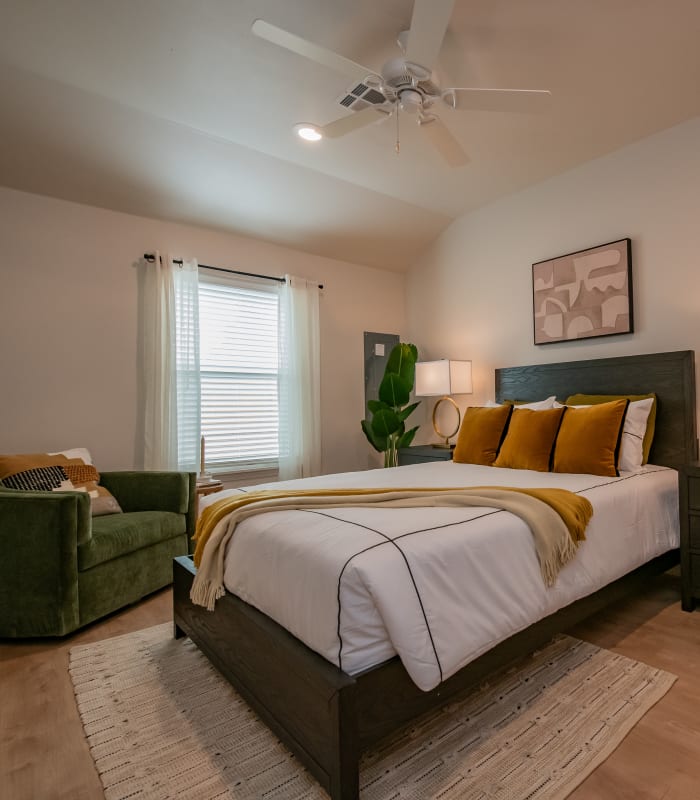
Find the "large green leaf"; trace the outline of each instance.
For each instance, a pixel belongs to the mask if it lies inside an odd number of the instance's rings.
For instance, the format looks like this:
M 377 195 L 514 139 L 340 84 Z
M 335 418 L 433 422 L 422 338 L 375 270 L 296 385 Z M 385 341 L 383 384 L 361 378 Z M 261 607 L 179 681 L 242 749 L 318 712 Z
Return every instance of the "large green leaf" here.
M 386 437 L 377 437 L 372 429 L 370 420 L 363 419 L 361 422 L 362 429 L 373 448 L 378 452 L 384 452 L 387 447 Z
M 399 430 L 402 426 L 402 423 L 395 412 L 391 409 L 385 409 L 379 411 L 373 416 L 371 424 L 372 430 L 376 437 L 387 437 Z
M 399 440 L 398 445 L 399 448 L 409 447 L 412 442 L 415 435 L 418 430 L 419 426 L 417 426 L 409 430 L 404 433 Z
M 414 410 L 420 405 L 420 401 L 416 401 L 418 402 L 413 403 L 405 408 L 398 412 L 398 416 L 402 421 L 407 419 Z
M 406 404 L 410 398 L 410 386 L 396 373 L 390 372 L 385 374 L 379 388 L 379 396 L 380 400 L 395 409 Z
M 413 387 L 415 372 L 415 365 L 417 358 L 417 350 L 414 345 L 403 343 L 398 343 L 392 350 L 389 356 L 385 370 L 385 375 L 392 373 L 399 375 L 405 382 L 410 392 Z
M 379 400 L 369 400 L 367 403 L 368 408 L 373 414 L 388 407 L 387 404 Z

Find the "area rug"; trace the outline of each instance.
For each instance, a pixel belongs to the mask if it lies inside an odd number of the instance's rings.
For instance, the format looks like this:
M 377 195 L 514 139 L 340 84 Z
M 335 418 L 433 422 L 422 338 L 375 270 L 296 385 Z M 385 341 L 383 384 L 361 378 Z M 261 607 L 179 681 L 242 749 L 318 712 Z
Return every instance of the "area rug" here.
M 364 756 L 360 776 L 362 800 L 562 800 L 611 753 L 641 717 L 669 690 L 676 678 L 668 673 L 563 635 L 491 682 L 474 690 L 466 699 L 447 705 Z M 70 671 L 81 719 L 107 800 L 166 800 L 325 800 L 326 793 L 266 727 L 189 639 L 174 640 L 170 623 L 92 644 L 71 648 Z

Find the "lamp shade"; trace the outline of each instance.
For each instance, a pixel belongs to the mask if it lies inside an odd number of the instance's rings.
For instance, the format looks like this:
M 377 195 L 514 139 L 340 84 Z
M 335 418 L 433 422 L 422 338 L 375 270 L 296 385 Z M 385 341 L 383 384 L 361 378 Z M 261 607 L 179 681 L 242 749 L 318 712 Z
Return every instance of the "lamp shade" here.
M 438 396 L 456 394 L 469 394 L 473 393 L 471 361 L 457 361 L 445 359 L 435 361 L 417 362 L 415 366 L 415 396 Z

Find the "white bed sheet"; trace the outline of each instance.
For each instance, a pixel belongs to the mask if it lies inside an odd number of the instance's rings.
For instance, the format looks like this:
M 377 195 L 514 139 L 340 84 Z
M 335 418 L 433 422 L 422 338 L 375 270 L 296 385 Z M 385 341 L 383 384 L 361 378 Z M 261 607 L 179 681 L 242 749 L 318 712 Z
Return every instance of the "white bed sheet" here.
M 581 494 L 593 502 L 594 514 L 575 559 L 563 569 L 554 587 L 544 587 L 531 534 L 524 522 L 508 512 L 482 508 L 369 509 L 355 508 L 276 512 L 255 516 L 239 524 L 226 552 L 224 582 L 227 589 L 270 616 L 321 655 L 353 675 L 398 654 L 415 683 L 427 691 L 502 640 L 573 601 L 591 593 L 656 556 L 678 546 L 677 472 L 651 465 L 642 472 L 617 478 L 512 470 L 439 462 L 269 484 L 268 488 L 413 487 L 472 486 L 562 487 Z M 226 496 L 221 493 L 202 498 L 202 508 Z

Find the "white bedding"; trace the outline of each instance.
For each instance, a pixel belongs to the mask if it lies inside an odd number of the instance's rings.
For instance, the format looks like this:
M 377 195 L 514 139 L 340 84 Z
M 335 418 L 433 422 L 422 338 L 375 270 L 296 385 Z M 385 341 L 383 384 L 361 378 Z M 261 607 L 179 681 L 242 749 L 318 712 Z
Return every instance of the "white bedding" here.
M 267 485 L 272 487 L 401 487 L 480 486 L 561 487 L 580 493 L 591 501 L 595 511 L 575 560 L 563 569 L 555 586 L 547 590 L 542 580 L 532 537 L 525 523 L 508 512 L 482 508 L 369 509 L 357 508 L 275 512 L 252 517 L 239 524 L 227 550 L 224 581 L 226 588 L 280 623 L 311 648 L 352 675 L 399 654 L 411 678 L 422 690 L 429 690 L 499 642 L 571 602 L 594 591 L 654 557 L 678 546 L 677 472 L 666 468 L 649 466 L 640 473 L 615 478 L 511 470 L 443 462 L 435 462 L 388 469 L 334 475 Z M 235 489 L 201 499 L 201 507 L 246 489 Z

